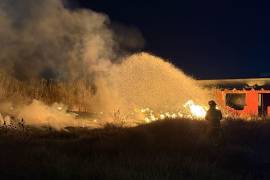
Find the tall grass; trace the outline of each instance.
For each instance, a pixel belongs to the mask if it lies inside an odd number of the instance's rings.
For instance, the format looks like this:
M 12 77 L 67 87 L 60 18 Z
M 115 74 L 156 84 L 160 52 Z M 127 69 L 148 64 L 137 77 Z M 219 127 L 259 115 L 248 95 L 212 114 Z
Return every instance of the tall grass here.
M 47 179 L 51 178 L 66 179 L 145 179 L 226 179 L 269 179 L 270 157 L 269 151 L 270 125 L 270 121 L 257 121 L 227 120 L 222 123 L 223 135 L 223 140 L 217 145 L 211 141 L 207 133 L 207 124 L 203 121 L 194 121 L 183 119 L 177 120 L 168 120 L 160 121 L 131 128 L 125 128 L 117 126 L 106 126 L 105 128 L 92 130 L 81 128 L 68 128 L 68 130 L 58 131 L 27 127 L 25 131 L 11 129 L 7 131 L 0 130 L 0 167 L 1 179 L 14 177 L 28 179 Z
M 89 111 L 91 107 L 90 104 L 91 100 L 94 95 L 93 89 L 93 85 L 85 80 L 78 80 L 71 82 L 61 82 L 54 80 L 35 79 L 26 81 L 20 81 L 0 71 L 0 100 L 6 100 L 18 102 L 25 101 L 29 101 L 33 99 L 41 100 L 47 104 L 50 104 L 56 102 L 60 102 L 70 106 L 70 109 L 76 109 L 80 111 Z

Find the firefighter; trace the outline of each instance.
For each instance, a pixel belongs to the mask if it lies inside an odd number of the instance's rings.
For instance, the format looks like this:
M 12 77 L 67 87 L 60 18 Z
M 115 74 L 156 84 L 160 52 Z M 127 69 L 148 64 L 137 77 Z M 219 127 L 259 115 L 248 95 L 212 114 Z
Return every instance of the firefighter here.
M 220 120 L 222 119 L 222 115 L 221 111 L 216 108 L 216 104 L 217 105 L 215 101 L 212 100 L 208 102 L 209 106 L 209 110 L 208 110 L 206 115 L 205 118 L 208 121 L 209 125 L 209 134 L 210 138 L 215 139 L 220 138 L 221 134 L 221 129 Z

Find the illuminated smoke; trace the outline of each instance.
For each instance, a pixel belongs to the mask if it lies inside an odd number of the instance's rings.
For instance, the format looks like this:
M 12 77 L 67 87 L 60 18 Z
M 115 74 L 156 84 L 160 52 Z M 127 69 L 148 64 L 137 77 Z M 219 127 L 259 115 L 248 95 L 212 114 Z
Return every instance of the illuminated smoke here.
M 115 57 L 113 49 L 116 45 L 114 40 L 113 33 L 108 27 L 110 22 L 107 16 L 103 14 L 94 12 L 90 10 L 69 10 L 64 8 L 61 0 L 0 0 L 0 39 L 1 43 L 0 54 L 0 67 L 17 78 L 27 80 L 37 78 L 48 78 L 69 80 L 79 78 L 87 75 L 93 71 L 99 71 L 104 69 Z
M 111 105 L 110 109 L 119 109 L 124 111 L 128 108 L 129 111 L 136 108 L 149 107 L 155 111 L 172 111 L 176 112 L 184 108 L 183 106 L 188 100 L 192 99 L 195 103 L 206 104 L 209 98 L 207 92 L 197 85 L 196 81 L 188 76 L 171 64 L 158 57 L 145 53 L 141 53 L 135 54 L 127 58 L 120 64 L 113 66 L 106 77 L 100 77 L 101 84 L 97 83 L 98 88 L 100 91 L 96 95 L 99 100 L 103 101 L 101 106 L 105 108 L 104 104 Z
M 87 111 L 93 114 L 102 112 L 97 124 L 124 120 L 131 124 L 139 120 L 145 120 L 145 115 L 139 110 L 147 108 L 159 113 L 158 118 L 163 119 L 167 117 L 173 118 L 181 116 L 177 113 L 187 110 L 183 106 L 187 101 L 192 99 L 196 104 L 205 105 L 209 98 L 208 93 L 199 87 L 194 80 L 165 60 L 147 53 L 136 53 L 132 55 L 128 55 L 126 50 L 131 50 L 143 46 L 143 40 L 138 30 L 131 28 L 124 28 L 118 25 L 113 32 L 110 28 L 111 24 L 109 19 L 106 15 L 89 10 L 70 10 L 65 8 L 60 0 L 0 0 L 0 71 L 0 98 L 4 104 L 0 106 L 0 112 L 13 115 L 19 118 L 24 118 L 27 123 L 31 125 L 43 126 L 48 125 L 58 129 L 68 126 L 90 126 L 96 121 L 96 117 L 90 117 L 91 123 L 80 124 L 74 115 L 55 106 L 54 102 L 64 103 L 69 110 Z M 150 115 L 149 122 L 157 119 L 154 115 Z M 41 81 L 42 78 L 55 80 L 53 81 Z

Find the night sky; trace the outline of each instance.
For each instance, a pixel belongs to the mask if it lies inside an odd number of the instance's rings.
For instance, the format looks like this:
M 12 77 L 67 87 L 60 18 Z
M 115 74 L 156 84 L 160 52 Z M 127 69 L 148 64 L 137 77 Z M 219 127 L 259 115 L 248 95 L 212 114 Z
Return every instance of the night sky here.
M 183 1 L 179 0 L 171 1 L 158 1 L 138 0 L 134 1 L 100 0 L 72 0 L 73 6 L 93 9 L 96 11 L 106 13 L 110 18 L 112 22 L 124 24 L 128 26 L 136 26 L 142 33 L 145 40 L 145 45 L 143 50 L 170 60 L 175 65 L 196 78 L 201 79 L 232 78 L 259 77 L 270 77 L 269 61 L 270 57 L 270 4 L 258 4 L 258 1 L 242 0 L 238 1 L 234 0 L 191 0 Z

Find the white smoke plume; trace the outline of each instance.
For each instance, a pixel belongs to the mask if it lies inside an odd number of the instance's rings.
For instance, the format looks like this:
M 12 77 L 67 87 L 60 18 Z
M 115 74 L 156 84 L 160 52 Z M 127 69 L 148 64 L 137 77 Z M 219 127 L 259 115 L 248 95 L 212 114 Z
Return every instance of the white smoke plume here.
M 134 54 L 124 59 L 121 64 L 113 65 L 105 78 L 104 75 L 95 81 L 99 88 L 99 90 L 96 95 L 94 102 L 98 102 L 101 104 L 96 104 L 96 110 L 101 109 L 108 111 L 114 109 L 119 109 L 123 111 L 130 111 L 137 108 L 148 107 L 155 111 L 164 111 L 162 112 L 172 111 L 176 112 L 184 108 L 183 106 L 187 101 L 191 99 L 200 104 L 206 104 L 210 97 L 208 92 L 197 85 L 196 81 L 174 66 L 171 63 L 167 62 L 160 58 L 146 53 L 137 53 L 139 54 Z
M 101 112 L 103 121 L 109 121 L 115 117 L 115 112 L 121 112 L 125 116 L 136 109 L 148 107 L 156 111 L 179 111 L 187 100 L 191 99 L 200 104 L 205 104 L 209 98 L 209 94 L 197 86 L 196 82 L 171 64 L 155 56 L 145 53 L 134 54 L 129 56 L 127 52 L 143 46 L 144 42 L 141 34 L 136 28 L 124 27 L 117 25 L 113 28 L 107 15 L 95 12 L 91 10 L 82 9 L 72 10 L 65 8 L 61 0 L 0 0 L 0 102 L 0 113 L 10 114 L 20 118 L 24 118 L 26 123 L 37 126 L 49 126 L 59 129 L 69 126 L 82 126 L 74 115 L 67 110 L 84 111 L 92 113 Z M 66 104 L 66 110 L 58 111 L 55 102 Z M 93 123 L 85 122 L 84 126 L 92 127 Z M 139 115 L 134 115 L 131 119 L 135 120 Z M 42 78 L 54 80 L 52 81 L 43 81 Z
M 58 0 L 0 0 L 0 39 L 1 43 L 0 50 L 0 62 L 1 68 L 20 79 L 30 79 L 43 77 L 47 78 L 74 79 L 79 78 L 87 73 L 91 70 L 95 71 L 101 69 L 106 68 L 106 64 L 110 62 L 114 57 L 113 49 L 116 45 L 114 40 L 112 31 L 108 28 L 109 20 L 107 16 L 103 14 L 94 12 L 90 10 L 69 10 L 64 8 L 62 1 Z M 90 66 L 94 68 L 87 68 Z
M 56 103 L 51 106 L 49 106 L 39 101 L 35 100 L 33 100 L 33 101 L 30 105 L 26 105 L 18 109 L 18 112 L 17 117 L 20 119 L 24 118 L 28 126 L 29 125 L 43 127 L 51 127 L 57 129 L 57 130 L 62 129 L 66 127 L 82 127 L 93 128 L 100 127 L 100 124 L 99 124 L 94 121 L 90 121 L 86 120 L 76 119 L 76 114 L 72 113 L 68 113 L 66 107 L 62 104 L 60 104 Z

